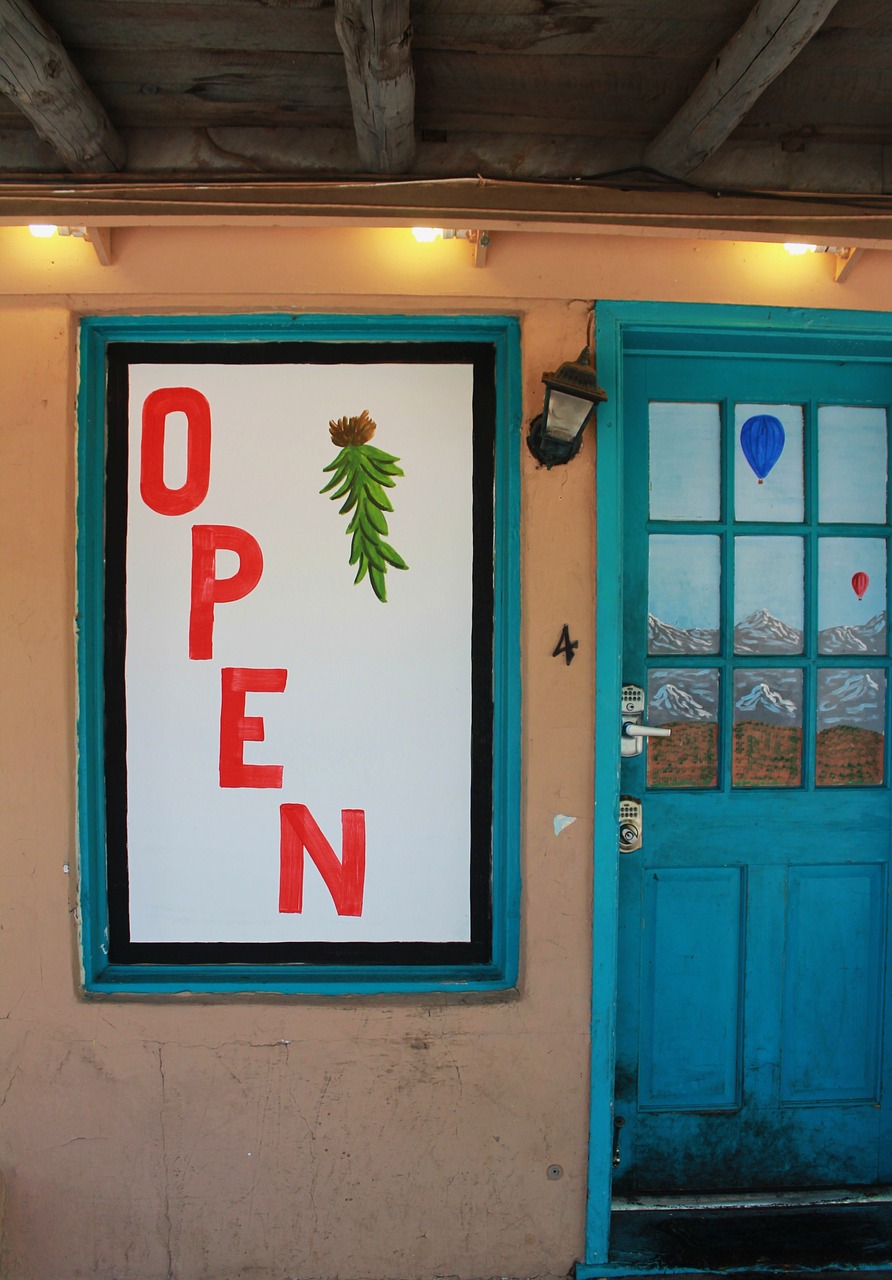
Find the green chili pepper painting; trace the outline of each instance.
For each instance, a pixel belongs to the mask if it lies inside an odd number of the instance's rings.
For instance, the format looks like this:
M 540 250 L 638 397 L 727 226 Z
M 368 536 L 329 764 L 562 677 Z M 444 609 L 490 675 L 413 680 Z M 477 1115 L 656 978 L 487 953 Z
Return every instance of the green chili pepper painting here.
M 329 426 L 332 441 L 341 451 L 323 471 L 333 476 L 320 492 L 324 494 L 334 489 L 330 495 L 331 501 L 346 497 L 339 514 L 354 511 L 345 531 L 352 536 L 349 564 L 358 566 L 354 581 L 357 585 L 367 575 L 376 597 L 383 603 L 387 600 L 385 578 L 388 567 L 405 570 L 409 567 L 399 554 L 383 539 L 389 529 L 384 513 L 394 509 L 385 490 L 394 487 L 396 478 L 405 474 L 397 465 L 399 459 L 369 444 L 378 426 L 364 409 L 359 416 L 331 420 Z

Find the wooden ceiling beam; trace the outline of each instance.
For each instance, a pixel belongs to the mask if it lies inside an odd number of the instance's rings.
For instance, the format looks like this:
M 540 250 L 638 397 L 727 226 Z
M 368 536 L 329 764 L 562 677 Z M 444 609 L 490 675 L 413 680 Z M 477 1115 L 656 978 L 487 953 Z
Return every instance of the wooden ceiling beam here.
M 375 181 L 346 179 L 295 181 L 256 178 L 157 180 L 125 176 L 117 179 L 68 177 L 55 183 L 5 180 L 0 185 L 0 225 L 37 221 L 118 228 L 143 225 L 326 225 L 341 219 L 345 225 L 410 226 L 419 224 L 499 231 L 505 228 L 637 229 L 637 234 L 664 234 L 671 230 L 683 236 L 797 240 L 836 246 L 892 247 L 892 198 L 797 196 L 764 193 L 715 196 L 695 191 L 672 192 L 598 188 L 578 183 L 533 183 L 484 179 Z
M 80 173 L 106 173 L 121 169 L 126 157 L 125 145 L 112 126 L 105 112 L 72 62 L 56 34 L 26 0 L 0 0 L 0 90 L 11 99 L 29 120 L 40 137 L 50 145 L 70 171 Z
M 647 167 L 675 177 L 687 176 L 721 146 L 769 84 L 789 65 L 824 22 L 837 0 L 759 0 L 742 26 L 716 57 L 695 90 L 669 123 L 645 150 L 643 160 Z
M 410 0 L 335 0 L 335 28 L 344 56 L 360 162 L 368 173 L 405 173 L 412 167 L 415 155 L 415 84 L 411 53 Z
M 222 175 L 254 177 L 350 179 L 356 175 L 355 135 L 351 129 L 223 127 L 214 129 L 162 128 L 124 130 L 130 173 L 155 182 L 192 175 L 195 182 Z M 871 196 L 892 195 L 892 149 L 876 143 L 813 139 L 790 151 L 778 141 L 741 141 L 735 136 L 698 168 L 695 182 L 706 191 L 738 192 L 749 190 Z M 437 180 L 484 175 L 487 180 L 545 180 L 556 182 L 578 175 L 628 171 L 616 184 L 634 185 L 642 150 L 619 138 L 600 142 L 591 138 L 517 134 L 501 136 L 459 133 L 442 143 L 419 140 L 412 175 Z M 55 153 L 24 123 L 14 130 L 0 128 L 0 170 L 4 181 L 16 181 L 27 175 L 59 173 Z

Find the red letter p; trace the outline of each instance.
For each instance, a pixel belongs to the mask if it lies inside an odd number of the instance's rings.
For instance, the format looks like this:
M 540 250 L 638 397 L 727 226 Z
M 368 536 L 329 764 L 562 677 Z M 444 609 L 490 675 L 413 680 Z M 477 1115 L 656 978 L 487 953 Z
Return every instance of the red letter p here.
M 231 602 L 241 599 L 252 591 L 260 579 L 263 568 L 262 552 L 257 540 L 239 527 L 220 525 L 196 525 L 192 530 L 191 602 L 189 632 L 189 658 L 198 660 L 211 659 L 213 655 L 214 605 L 219 602 Z M 236 553 L 239 558 L 239 568 L 230 578 L 216 578 L 216 551 L 221 548 Z

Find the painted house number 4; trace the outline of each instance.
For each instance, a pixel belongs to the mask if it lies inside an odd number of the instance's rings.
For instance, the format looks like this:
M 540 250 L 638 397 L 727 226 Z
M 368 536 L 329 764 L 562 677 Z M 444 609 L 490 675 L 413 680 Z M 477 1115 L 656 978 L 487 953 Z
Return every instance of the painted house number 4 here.
M 565 657 L 566 665 L 569 666 L 575 656 L 575 652 L 579 644 L 579 640 L 570 640 L 569 624 L 564 624 L 558 643 L 552 654 L 553 657 L 557 657 L 563 654 Z

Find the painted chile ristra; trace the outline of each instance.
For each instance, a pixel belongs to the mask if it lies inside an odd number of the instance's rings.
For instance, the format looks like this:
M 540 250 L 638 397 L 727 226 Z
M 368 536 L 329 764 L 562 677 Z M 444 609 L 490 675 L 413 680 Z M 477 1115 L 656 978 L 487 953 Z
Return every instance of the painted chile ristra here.
M 341 451 L 323 471 L 333 473 L 331 479 L 320 491 L 323 495 L 333 489 L 331 500 L 346 498 L 338 513 L 354 512 L 345 531 L 352 536 L 350 565 L 358 565 L 354 583 L 358 584 L 367 574 L 376 598 L 386 603 L 385 575 L 389 566 L 404 570 L 409 567 L 392 546 L 384 540 L 388 527 L 384 512 L 394 510 L 385 489 L 394 487 L 396 478 L 405 474 L 397 465 L 399 459 L 369 444 L 378 426 L 364 409 L 359 416 L 331 420 L 329 426 L 332 441 Z

